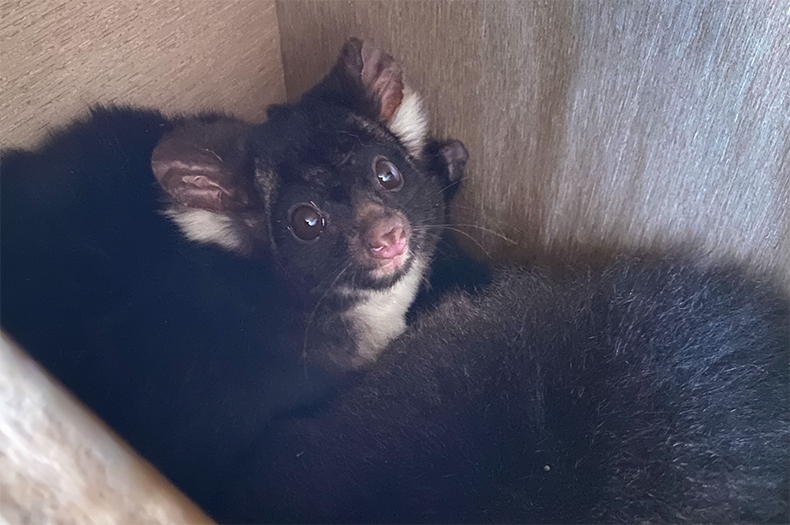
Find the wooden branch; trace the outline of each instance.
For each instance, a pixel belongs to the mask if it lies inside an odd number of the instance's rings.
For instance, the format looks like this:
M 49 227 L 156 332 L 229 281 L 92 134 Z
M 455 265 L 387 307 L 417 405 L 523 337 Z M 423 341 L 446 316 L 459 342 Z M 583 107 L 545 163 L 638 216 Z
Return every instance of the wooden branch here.
M 209 519 L 150 465 L 143 460 L 12 342 L 4 333 L 0 337 L 0 523 L 119 524 L 212 523 Z

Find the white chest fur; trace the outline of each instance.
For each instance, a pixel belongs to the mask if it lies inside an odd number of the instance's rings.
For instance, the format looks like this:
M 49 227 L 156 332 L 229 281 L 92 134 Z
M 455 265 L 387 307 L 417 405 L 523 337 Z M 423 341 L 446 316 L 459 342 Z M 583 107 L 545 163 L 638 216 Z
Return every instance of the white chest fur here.
M 388 343 L 402 333 L 406 329 L 405 316 L 406 312 L 417 294 L 425 269 L 425 264 L 423 260 L 416 257 L 409 272 L 391 288 L 385 290 L 365 292 L 361 295 L 358 303 L 344 314 L 345 320 L 353 326 L 355 331 L 359 336 L 359 342 L 357 354 L 360 359 L 360 365 L 375 360 Z

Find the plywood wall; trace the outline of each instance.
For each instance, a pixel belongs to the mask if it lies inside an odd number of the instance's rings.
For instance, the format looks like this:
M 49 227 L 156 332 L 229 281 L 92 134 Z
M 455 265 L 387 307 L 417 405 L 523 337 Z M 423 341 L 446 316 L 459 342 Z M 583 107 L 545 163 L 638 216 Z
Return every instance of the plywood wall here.
M 518 242 L 517 246 L 490 234 L 481 240 L 493 257 L 521 258 L 539 253 L 560 255 L 575 250 L 693 246 L 722 257 L 751 261 L 757 267 L 773 269 L 790 284 L 790 237 L 787 212 L 790 175 L 790 3 L 784 0 L 759 2 L 683 1 L 465 1 L 461 0 L 366 2 L 327 0 L 283 0 L 277 2 L 288 98 L 296 98 L 328 69 L 344 39 L 351 35 L 373 38 L 403 62 L 412 84 L 424 94 L 437 132 L 464 140 L 472 153 L 470 172 L 457 213 L 458 220 L 501 231 Z
M 157 108 L 170 112 L 192 112 L 206 109 L 229 111 L 253 120 L 263 120 L 265 105 L 285 99 L 275 6 L 272 0 L 193 0 L 178 2 L 167 0 L 90 0 L 78 2 L 59 0 L 18 1 L 2 0 L 0 4 L 0 146 L 28 146 L 34 144 L 47 130 L 83 112 L 88 105 L 97 102 L 127 103 Z

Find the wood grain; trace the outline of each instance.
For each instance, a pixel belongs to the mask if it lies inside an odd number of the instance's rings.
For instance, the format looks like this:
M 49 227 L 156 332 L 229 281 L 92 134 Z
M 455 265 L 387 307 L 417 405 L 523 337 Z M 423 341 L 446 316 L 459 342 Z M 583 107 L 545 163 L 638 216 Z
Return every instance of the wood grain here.
M 192 0 L 181 2 L 166 0 L 89 0 L 80 2 L 48 0 L 31 1 L 2 0 L 0 10 L 0 145 L 5 146 L 29 146 L 38 141 L 45 131 L 65 122 L 84 111 L 90 103 L 126 103 L 157 108 L 171 113 L 216 110 L 231 112 L 252 121 L 263 120 L 267 104 L 283 101 L 285 97 L 275 7 L 272 1 L 222 0 Z
M 516 241 L 516 245 L 472 226 L 467 230 L 495 259 L 557 258 L 573 253 L 612 253 L 621 249 L 693 248 L 719 258 L 744 261 L 759 269 L 774 272 L 790 286 L 790 235 L 787 210 L 790 197 L 790 7 L 790 2 L 660 1 L 465 1 L 461 0 L 366 2 L 331 0 L 282 0 L 277 3 L 287 95 L 293 100 L 325 73 L 345 38 L 355 35 L 372 38 L 402 61 L 410 81 L 424 96 L 437 133 L 462 139 L 471 151 L 469 174 L 455 213 L 456 221 L 492 229 Z
M 79 403 L 26 356 L 4 335 L 0 334 L 0 457 L 0 522 L 14 524 L 50 524 L 71 525 L 100 524 L 133 524 L 212 523 L 209 519 L 150 466 L 144 462 L 93 416 L 87 413 Z

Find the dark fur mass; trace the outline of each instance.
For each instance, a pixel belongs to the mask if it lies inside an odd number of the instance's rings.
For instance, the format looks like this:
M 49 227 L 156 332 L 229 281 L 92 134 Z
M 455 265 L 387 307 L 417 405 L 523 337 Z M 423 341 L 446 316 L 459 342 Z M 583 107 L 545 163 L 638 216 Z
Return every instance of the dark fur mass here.
M 517 268 L 494 271 L 471 262 L 439 236 L 448 199 L 462 174 L 468 154 L 459 142 L 428 142 L 418 100 L 403 84 L 399 65 L 370 43 L 350 40 L 330 74 L 298 104 L 274 107 L 267 122 L 256 127 L 218 115 L 169 120 L 156 112 L 103 108 L 53 136 L 35 152 L 5 152 L 0 163 L 0 323 L 15 339 L 213 517 L 224 522 L 683 522 L 788 521 L 790 432 L 788 299 L 773 287 L 735 269 L 700 265 L 690 260 L 627 257 L 607 267 Z M 433 276 L 414 304 L 408 329 L 403 319 L 432 260 Z M 398 174 L 404 183 L 386 188 L 381 180 Z
M 272 418 L 310 404 L 328 393 L 350 372 L 374 360 L 387 343 L 405 329 L 405 313 L 421 286 L 444 220 L 443 188 L 449 176 L 431 155 L 415 157 L 376 115 L 381 102 L 354 68 L 367 67 L 370 57 L 382 63 L 372 70 L 385 76 L 387 107 L 397 109 L 400 73 L 384 53 L 360 55 L 362 47 L 350 45 L 329 81 L 358 86 L 357 100 L 307 95 L 305 103 L 281 107 L 268 123 L 257 127 L 220 114 L 170 119 L 154 111 L 96 107 L 90 116 L 55 133 L 35 151 L 6 151 L 0 160 L 1 183 L 0 318 L 2 328 L 190 496 L 211 511 L 213 488 Z M 322 232 L 308 242 L 295 236 L 292 211 L 302 205 L 321 214 Z M 378 182 L 374 164 L 383 158 L 397 169 L 404 183 L 390 192 Z M 389 259 L 378 257 L 371 242 L 397 235 L 409 248 Z M 395 256 L 403 266 L 382 272 Z M 331 93 L 331 86 L 319 85 L 318 92 Z M 426 140 L 411 134 L 412 144 Z
M 730 269 L 702 268 L 680 261 L 625 258 L 602 272 L 582 269 L 554 272 L 528 268 L 501 271 L 483 293 L 456 295 L 419 320 L 368 372 L 323 411 L 277 423 L 238 465 L 239 481 L 221 488 L 230 502 L 223 515 L 228 521 L 325 521 L 594 523 L 599 522 L 787 522 L 790 437 L 790 406 L 788 372 L 788 299 Z
M 250 444 L 262 424 L 272 416 L 322 395 L 332 382 L 318 369 L 306 374 L 297 357 L 272 342 L 272 335 L 284 322 L 270 298 L 287 296 L 288 287 L 273 279 L 265 261 L 236 256 L 216 247 L 188 242 L 171 221 L 159 213 L 162 196 L 150 171 L 150 153 L 164 134 L 176 124 L 153 112 L 99 109 L 88 119 L 55 136 L 37 153 L 16 152 L 2 156 L 2 242 L 0 314 L 3 328 L 135 447 L 198 501 L 205 485 L 240 449 Z M 251 414 L 247 402 L 255 395 L 256 412 Z

